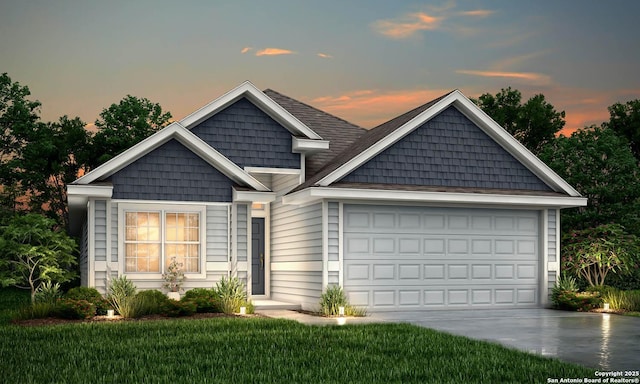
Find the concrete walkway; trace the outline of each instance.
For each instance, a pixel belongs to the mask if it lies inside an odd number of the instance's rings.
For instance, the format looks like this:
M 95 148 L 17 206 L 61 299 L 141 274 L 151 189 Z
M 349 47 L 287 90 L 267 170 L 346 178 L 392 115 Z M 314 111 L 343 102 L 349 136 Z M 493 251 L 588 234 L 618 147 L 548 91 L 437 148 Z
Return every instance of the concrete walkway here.
M 482 310 L 387 312 L 377 312 L 363 318 L 349 318 L 343 319 L 318 317 L 293 311 L 281 310 L 257 311 L 264 316 L 294 320 L 309 325 L 362 324 L 369 323 L 407 323 L 481 340 L 493 342 L 524 351 L 579 364 L 604 371 L 613 370 L 640 370 L 640 318 L 610 314 L 570 312 L 545 309 L 513 309 L 511 310 Z

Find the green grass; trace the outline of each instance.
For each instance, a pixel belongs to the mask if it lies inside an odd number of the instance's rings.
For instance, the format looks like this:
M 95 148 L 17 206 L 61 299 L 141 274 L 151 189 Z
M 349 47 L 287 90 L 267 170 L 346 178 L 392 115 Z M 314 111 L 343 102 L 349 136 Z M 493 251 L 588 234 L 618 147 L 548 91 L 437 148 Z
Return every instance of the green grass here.
M 178 320 L 83 323 L 38 327 L 24 327 L 13 325 L 0 325 L 0 382 L 15 383 L 181 383 L 273 382 L 296 383 L 340 382 L 387 383 L 438 383 L 547 382 L 547 377 L 593 377 L 594 370 L 504 348 L 498 345 L 468 339 L 405 324 L 379 324 L 335 326 L 308 326 L 290 321 L 259 318 L 212 318 L 197 320 Z

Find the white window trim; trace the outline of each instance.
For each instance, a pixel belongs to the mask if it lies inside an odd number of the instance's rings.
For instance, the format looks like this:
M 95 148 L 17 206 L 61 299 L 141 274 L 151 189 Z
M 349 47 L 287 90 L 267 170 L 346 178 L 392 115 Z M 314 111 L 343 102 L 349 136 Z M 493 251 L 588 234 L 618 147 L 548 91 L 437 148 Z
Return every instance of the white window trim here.
M 206 279 L 206 206 L 202 205 L 174 204 L 118 203 L 118 245 L 119 275 L 125 275 L 128 279 L 145 280 L 162 280 L 162 273 L 148 272 L 126 272 L 125 241 L 125 212 L 144 212 L 157 211 L 161 212 L 161 222 L 164 227 L 164 219 L 163 217 L 166 212 L 177 213 L 199 213 L 200 237 L 200 272 L 196 273 L 185 273 L 185 279 Z M 164 254 L 162 254 L 160 262 L 162 271 L 167 267 L 164 264 Z M 164 242 L 164 228 L 162 228 L 161 244 Z

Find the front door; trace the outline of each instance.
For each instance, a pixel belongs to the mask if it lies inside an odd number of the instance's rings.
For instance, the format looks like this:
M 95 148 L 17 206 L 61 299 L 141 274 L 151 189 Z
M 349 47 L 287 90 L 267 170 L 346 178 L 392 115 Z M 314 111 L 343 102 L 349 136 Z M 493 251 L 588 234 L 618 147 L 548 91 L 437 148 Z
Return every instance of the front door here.
M 252 264 L 251 268 L 252 278 L 252 295 L 265 295 L 265 218 L 252 218 Z

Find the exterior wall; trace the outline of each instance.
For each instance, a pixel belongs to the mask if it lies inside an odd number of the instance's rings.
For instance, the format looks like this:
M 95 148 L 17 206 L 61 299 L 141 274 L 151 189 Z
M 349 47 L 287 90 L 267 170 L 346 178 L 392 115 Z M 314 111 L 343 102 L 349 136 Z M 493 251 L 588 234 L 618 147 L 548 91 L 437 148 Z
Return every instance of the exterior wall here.
M 403 138 L 342 179 L 343 182 L 432 186 L 529 190 L 551 191 L 551 189 L 454 107 L 450 107 Z
M 548 256 L 547 269 L 547 304 L 549 301 L 550 295 L 560 273 L 560 211 L 555 209 L 549 209 L 547 212 L 547 252 Z
M 90 267 L 87 261 L 82 261 L 82 249 L 81 253 L 81 270 L 86 270 L 87 278 L 83 281 L 83 285 L 94 286 L 102 293 L 106 293 L 108 285 L 108 278 L 115 278 L 124 274 L 123 264 L 119 254 L 121 247 L 119 236 L 119 220 L 118 207 L 123 201 L 110 202 L 99 200 L 90 204 L 90 215 L 94 223 L 93 240 L 89 235 L 86 244 L 86 254 L 90 255 L 89 246 L 94 248 L 95 260 Z M 206 259 L 205 268 L 206 273 L 204 278 L 198 278 L 194 277 L 185 279 L 184 290 L 199 287 L 210 288 L 224 276 L 228 276 L 229 272 L 230 236 L 230 204 L 207 204 L 205 211 L 205 253 L 202 257 Z M 151 278 L 145 279 L 129 277 L 139 290 L 152 289 L 163 290 L 162 285 L 164 281 L 160 278 Z M 108 251 L 106 245 L 108 241 L 110 245 L 109 261 L 106 256 Z M 107 220 L 107 210 L 109 210 L 109 220 Z M 105 255 L 98 259 L 99 254 Z M 144 209 L 143 203 L 140 209 Z
M 88 287 L 88 275 L 89 271 L 88 260 L 88 227 L 86 219 L 82 225 L 82 230 L 80 238 L 79 254 L 79 258 L 78 262 L 80 271 L 81 286 Z
M 191 129 L 192 132 L 229 159 L 241 167 L 251 166 L 256 167 L 287 168 L 300 169 L 300 155 L 292 153 L 292 136 L 290 132 L 249 101 L 243 98 Z
M 322 204 L 320 203 L 304 207 L 290 206 L 283 206 L 280 199 L 272 204 L 271 213 L 271 299 L 301 304 L 303 309 L 317 309 L 322 289 Z
M 114 187 L 113 194 L 114 199 L 150 200 L 216 202 L 230 202 L 232 198 L 232 190 L 233 182 L 220 172 L 175 140 L 171 140 L 113 175 L 111 179 Z

